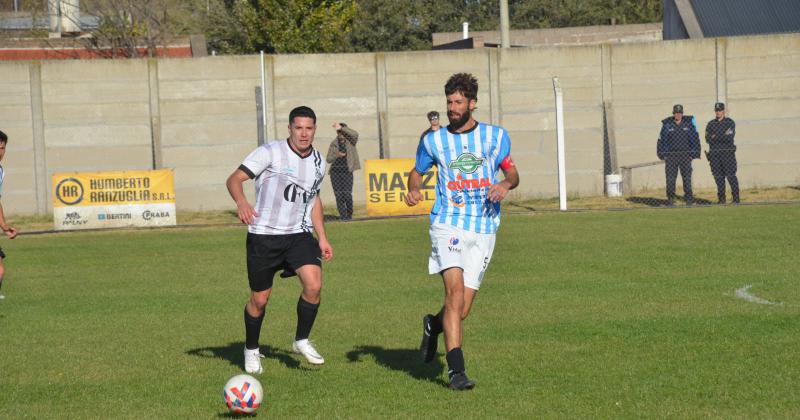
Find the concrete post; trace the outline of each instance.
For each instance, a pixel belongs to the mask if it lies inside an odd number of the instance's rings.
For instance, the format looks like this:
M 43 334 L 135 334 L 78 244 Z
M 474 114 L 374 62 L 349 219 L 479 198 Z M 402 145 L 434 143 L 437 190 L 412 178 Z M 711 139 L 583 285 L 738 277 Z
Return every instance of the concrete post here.
M 271 55 L 265 55 L 264 60 L 266 83 L 264 110 L 266 114 L 266 121 L 265 132 L 268 137 L 271 133 L 272 139 L 278 139 L 278 129 L 276 121 L 275 108 L 275 104 L 274 69 L 274 57 Z M 288 124 L 288 114 L 287 117 L 286 124 Z
M 50 183 L 47 175 L 46 152 L 44 133 L 44 124 L 42 90 L 41 66 L 41 62 L 30 62 L 29 69 L 31 104 L 32 134 L 33 138 L 34 167 L 37 214 L 45 214 L 50 210 L 51 204 L 48 192 Z
M 379 148 L 379 158 L 383 159 L 391 157 L 389 132 L 388 113 L 388 102 L 386 72 L 386 59 L 384 53 L 375 53 L 377 96 L 378 118 Z
M 497 49 L 488 49 L 488 61 L 490 84 L 490 113 L 491 123 L 495 125 L 502 125 L 501 116 L 502 116 L 500 104 L 500 77 L 499 64 L 501 52 Z
M 727 55 L 727 40 L 724 38 L 716 38 L 716 78 L 717 102 L 722 102 L 727 103 L 727 73 L 726 69 Z
M 612 75 L 612 44 L 601 44 L 601 65 L 602 87 L 602 101 L 610 104 L 613 100 Z
M 151 135 L 152 165 L 152 169 L 159 169 L 163 168 L 162 140 L 160 112 L 159 83 L 158 74 L 158 60 L 152 57 L 148 62 L 149 107 Z
M 501 36 L 501 48 L 510 48 L 510 34 L 509 13 L 508 0 L 500 0 L 500 14 L 501 20 L 500 24 Z

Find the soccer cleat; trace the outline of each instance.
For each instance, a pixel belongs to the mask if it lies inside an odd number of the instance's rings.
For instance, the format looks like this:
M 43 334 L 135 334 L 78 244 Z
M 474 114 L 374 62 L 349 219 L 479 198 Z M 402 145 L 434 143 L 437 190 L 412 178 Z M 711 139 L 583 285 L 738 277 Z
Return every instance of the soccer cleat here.
M 468 390 L 474 388 L 475 382 L 471 380 L 467 377 L 465 372 L 456 372 L 450 374 L 450 381 L 449 388 L 455 390 Z
M 1 293 L 0 294 L 0 300 L 5 299 L 5 295 Z
M 317 351 L 311 342 L 307 339 L 303 339 L 294 341 L 292 348 L 294 353 L 302 354 L 306 359 L 310 363 L 316 365 L 320 365 L 324 364 L 324 359 Z
M 260 359 L 265 357 L 260 353 L 259 349 L 252 349 L 252 350 L 245 348 L 244 353 L 244 363 L 246 372 L 252 374 L 259 374 L 263 372 L 263 368 Z
M 423 333 L 420 348 L 420 352 L 425 363 L 431 362 L 436 356 L 438 344 L 438 333 L 433 333 L 431 325 L 434 315 L 428 314 L 423 317 Z

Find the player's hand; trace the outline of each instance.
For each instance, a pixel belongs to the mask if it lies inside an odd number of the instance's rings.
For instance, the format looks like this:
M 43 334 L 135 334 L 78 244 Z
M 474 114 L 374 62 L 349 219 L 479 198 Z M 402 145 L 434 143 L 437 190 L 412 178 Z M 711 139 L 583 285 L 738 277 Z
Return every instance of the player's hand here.
M 509 190 L 507 186 L 505 185 L 505 181 L 492 185 L 489 190 L 487 197 L 492 203 L 497 203 L 503 200 L 506 196 Z
M 330 261 L 333 257 L 333 251 L 332 247 L 329 242 L 325 239 L 321 239 L 320 241 L 319 239 L 319 245 L 322 257 L 325 262 Z
M 237 204 L 238 217 L 240 221 L 241 221 L 245 224 L 249 225 L 254 222 L 254 218 L 260 216 L 249 203 L 245 202 Z
M 18 231 L 14 228 L 13 227 L 9 227 L 8 229 L 4 231 L 4 232 L 9 239 L 13 239 L 18 235 Z
M 423 198 L 422 193 L 418 190 L 410 190 L 405 196 L 405 203 L 409 206 L 414 206 L 423 200 Z
M 347 156 L 346 152 L 339 152 L 341 151 L 337 152 L 338 157 L 343 158 L 341 157 L 345 157 Z

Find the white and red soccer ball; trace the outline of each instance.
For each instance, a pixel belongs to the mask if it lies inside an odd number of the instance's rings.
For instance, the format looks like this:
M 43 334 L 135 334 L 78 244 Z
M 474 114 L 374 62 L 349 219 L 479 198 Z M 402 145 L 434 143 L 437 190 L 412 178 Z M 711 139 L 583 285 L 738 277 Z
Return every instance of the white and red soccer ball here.
M 240 374 L 229 379 L 225 385 L 223 392 L 223 398 L 230 412 L 234 414 L 250 414 L 254 412 L 261 406 L 263 399 L 263 388 L 259 381 L 250 375 Z

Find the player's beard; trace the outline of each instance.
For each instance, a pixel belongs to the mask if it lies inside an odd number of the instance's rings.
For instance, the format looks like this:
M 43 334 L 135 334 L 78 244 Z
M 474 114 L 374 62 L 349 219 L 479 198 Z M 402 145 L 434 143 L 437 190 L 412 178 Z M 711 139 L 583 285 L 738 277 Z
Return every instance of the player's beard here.
M 451 112 L 448 112 L 449 127 L 451 131 L 456 131 L 463 127 L 471 118 L 471 112 L 468 108 L 461 116 L 458 120 L 454 120 Z

